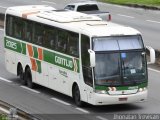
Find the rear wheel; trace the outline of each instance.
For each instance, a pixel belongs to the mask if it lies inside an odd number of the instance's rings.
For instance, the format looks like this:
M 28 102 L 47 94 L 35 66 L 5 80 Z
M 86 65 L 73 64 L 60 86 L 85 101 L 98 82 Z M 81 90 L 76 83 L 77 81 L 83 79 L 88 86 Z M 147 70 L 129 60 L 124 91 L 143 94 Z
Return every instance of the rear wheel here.
M 26 84 L 26 81 L 24 79 L 24 74 L 23 69 L 21 65 L 19 65 L 18 68 L 18 73 L 20 80 L 21 84 L 24 85 Z
M 80 94 L 79 87 L 76 85 L 74 89 L 74 100 L 77 106 L 82 107 L 83 106 L 83 102 L 81 100 Z
M 27 85 L 29 88 L 33 88 L 34 85 L 32 81 L 32 76 L 30 68 L 27 68 L 25 72 L 25 80 L 27 84 Z

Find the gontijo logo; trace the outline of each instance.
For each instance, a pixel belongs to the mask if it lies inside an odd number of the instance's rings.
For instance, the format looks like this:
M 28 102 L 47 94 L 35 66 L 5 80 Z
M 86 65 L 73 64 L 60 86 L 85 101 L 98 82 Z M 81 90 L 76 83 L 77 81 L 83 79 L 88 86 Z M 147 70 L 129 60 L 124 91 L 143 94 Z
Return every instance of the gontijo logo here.
M 56 56 L 55 57 L 55 63 L 60 64 L 67 67 L 72 68 L 73 68 L 73 62 L 64 58 L 63 58 Z
M 8 47 L 16 50 L 17 48 L 17 44 L 14 42 L 7 40 L 6 41 L 6 46 Z
M 55 64 L 56 64 L 67 69 L 74 70 L 72 71 L 79 72 L 78 63 L 78 59 L 74 58 L 70 58 L 62 56 L 60 56 L 57 54 L 56 56 L 55 54 L 54 61 L 55 59 Z

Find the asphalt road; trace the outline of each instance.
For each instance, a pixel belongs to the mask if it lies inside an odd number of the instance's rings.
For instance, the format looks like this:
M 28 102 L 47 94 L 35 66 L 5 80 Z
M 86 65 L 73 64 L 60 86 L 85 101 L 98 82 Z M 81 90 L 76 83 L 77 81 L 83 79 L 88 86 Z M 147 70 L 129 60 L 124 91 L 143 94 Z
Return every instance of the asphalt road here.
M 35 90 L 28 89 L 25 87 L 20 85 L 19 80 L 16 76 L 9 73 L 5 70 L 4 62 L 4 58 L 3 35 L 3 30 L 0 30 L 0 57 L 1 55 L 0 64 L 0 99 L 25 111 L 45 120 L 66 120 L 66 118 L 69 120 L 76 120 L 74 119 L 81 120 L 109 120 L 113 119 L 114 115 L 121 113 L 122 114 L 130 113 L 139 114 L 149 113 L 156 114 L 160 114 L 160 94 L 158 94 L 158 91 L 160 91 L 160 79 L 159 81 L 160 75 L 160 71 L 150 68 L 149 69 L 149 92 L 148 101 L 143 103 L 138 103 L 123 105 L 96 106 L 88 105 L 87 105 L 83 108 L 79 108 L 76 106 L 71 98 L 61 94 L 54 91 L 40 86 L 36 86 Z
M 106 10 L 110 11 L 112 16 L 112 20 L 113 22 L 121 24 L 126 26 L 130 26 L 140 31 L 142 34 L 144 41 L 145 45 L 151 46 L 156 49 L 159 50 L 160 50 L 160 44 L 157 43 L 160 43 L 160 11 L 156 11 L 150 10 L 140 9 L 125 7 L 120 6 L 116 5 L 104 4 L 100 4 L 101 11 L 102 10 Z
M 114 115 L 119 113 L 123 114 L 130 113 L 138 114 L 151 113 L 156 114 L 154 113 L 160 114 L 160 94 L 158 93 L 160 90 L 160 71 L 158 71 L 153 68 L 149 68 L 149 92 L 148 101 L 143 103 L 137 103 L 125 105 L 118 105 L 100 106 L 96 106 L 86 105 L 85 108 L 80 108 L 76 107 L 76 106 L 71 98 L 56 92 L 40 86 L 36 86 L 35 90 L 31 90 L 24 87 L 19 84 L 19 80 L 16 76 L 11 74 L 6 71 L 4 64 L 4 58 L 3 35 L 3 30 L 0 30 L 0 89 L 0 99 L 5 101 L 11 104 L 39 117 L 45 120 L 67 120 L 65 119 L 72 120 L 109 120 L 113 119 Z M 111 12 L 114 23 L 115 22 L 131 26 L 138 29 L 143 33 L 143 37 L 147 45 L 155 44 L 154 48 L 158 47 L 158 32 L 160 32 L 160 24 L 155 22 L 159 20 L 158 18 L 159 12 L 155 12 L 138 9 L 138 10 L 121 7 L 106 5 L 101 4 L 101 8 L 104 9 L 104 8 Z M 0 0 L 0 10 L 1 12 L 6 9 L 5 7 L 13 6 L 17 5 L 34 4 L 49 4 L 54 6 L 57 8 L 62 8 L 64 5 L 63 0 L 59 0 L 58 2 L 51 2 L 36 0 L 29 0 L 25 2 L 20 0 L 12 0 L 14 1 L 6 0 Z M 151 24 L 147 19 L 148 20 L 152 20 Z M 66 4 L 70 0 L 66 0 Z M 157 14 L 156 18 L 153 16 Z

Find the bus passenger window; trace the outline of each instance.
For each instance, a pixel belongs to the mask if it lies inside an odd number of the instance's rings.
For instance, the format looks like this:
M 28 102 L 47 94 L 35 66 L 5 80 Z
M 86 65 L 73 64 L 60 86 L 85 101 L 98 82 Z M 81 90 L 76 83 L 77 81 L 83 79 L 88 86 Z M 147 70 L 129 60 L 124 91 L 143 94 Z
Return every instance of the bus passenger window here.
M 22 35 L 24 31 L 24 25 L 23 21 L 19 18 L 15 17 L 13 20 L 13 25 L 14 37 L 21 39 L 24 37 Z
M 24 25 L 25 27 L 23 29 L 24 33 L 23 31 L 23 39 L 28 42 L 31 42 L 32 40 L 32 25 L 33 27 L 32 22 L 24 20 Z
M 67 53 L 74 56 L 78 57 L 79 55 L 79 35 L 75 33 L 71 33 L 70 31 L 69 35 L 68 40 Z
M 58 38 L 57 47 L 59 48 L 57 48 L 59 52 L 61 52 L 65 53 L 66 52 L 67 44 L 68 35 L 66 31 L 59 30 L 58 33 Z
M 25 29 L 25 34 L 26 32 L 25 36 L 25 40 L 29 42 L 33 41 L 32 40 L 32 26 L 33 26 L 31 22 L 27 21 L 26 22 L 25 26 L 26 24 Z
M 54 27 L 46 26 L 45 29 L 46 32 L 45 37 L 45 42 L 44 43 L 46 47 L 54 50 L 56 46 L 56 42 L 57 38 L 56 31 Z
M 12 24 L 13 20 L 13 17 L 8 15 L 7 14 L 6 21 L 7 19 L 6 26 L 6 34 L 9 36 L 13 36 L 13 22 Z
M 34 31 L 35 35 L 34 33 L 34 41 L 33 42 L 39 45 L 42 45 L 43 43 L 45 32 L 43 25 L 37 24 L 35 24 Z

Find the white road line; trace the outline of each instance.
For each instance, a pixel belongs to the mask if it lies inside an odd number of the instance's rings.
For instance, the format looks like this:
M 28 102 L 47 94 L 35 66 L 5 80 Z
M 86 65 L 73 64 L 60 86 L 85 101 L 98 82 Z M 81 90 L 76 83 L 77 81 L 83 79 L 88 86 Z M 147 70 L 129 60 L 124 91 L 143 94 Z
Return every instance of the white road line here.
M 0 77 L 0 80 L 3 81 L 10 83 L 13 82 L 4 78 Z
M 7 7 L 1 6 L 0 7 L 0 8 L 7 9 Z
M 160 21 L 156 21 L 150 20 L 145 20 L 148 22 L 156 23 L 160 24 Z
M 0 111 L 4 112 L 8 114 L 11 113 L 9 111 L 1 107 L 0 106 Z
M 116 14 L 119 16 L 130 18 L 132 19 L 136 17 L 126 15 L 120 14 Z
M 55 98 L 51 98 L 51 99 L 63 104 L 68 106 L 70 105 L 72 105 L 68 103 L 59 99 Z
M 43 1 L 40 2 L 52 4 L 57 4 L 55 2 Z
M 40 93 L 40 92 L 29 88 L 25 86 L 19 86 L 22 88 L 26 89 L 35 93 Z
M 149 68 L 147 69 L 155 72 L 160 73 L 160 71 L 159 70 L 151 69 L 153 68 Z
M 84 109 L 80 108 L 75 108 L 78 110 L 84 113 L 85 113 L 89 114 L 90 112 Z
M 101 120 L 109 120 L 100 116 L 97 116 L 95 117 Z

